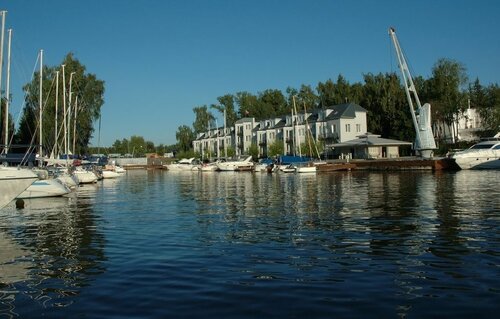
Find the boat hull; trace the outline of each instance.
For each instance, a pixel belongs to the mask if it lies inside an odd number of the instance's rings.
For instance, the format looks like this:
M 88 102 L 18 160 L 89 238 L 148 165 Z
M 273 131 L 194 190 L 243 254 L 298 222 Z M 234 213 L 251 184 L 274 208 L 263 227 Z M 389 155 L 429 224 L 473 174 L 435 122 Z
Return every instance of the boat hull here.
M 455 162 L 460 168 L 465 170 L 468 169 L 500 169 L 500 157 L 497 156 L 497 158 L 493 157 L 458 157 L 454 158 Z
M 36 181 L 29 186 L 25 191 L 20 194 L 17 198 L 24 199 L 35 198 L 52 197 L 56 197 L 65 195 L 70 193 L 70 189 L 58 180 L 56 179 L 52 179 L 48 180 L 40 180 Z
M 37 175 L 30 170 L 25 169 L 21 169 L 6 167 L 0 167 L 0 208 L 2 208 L 18 196 L 24 191 L 32 184 L 38 179 Z

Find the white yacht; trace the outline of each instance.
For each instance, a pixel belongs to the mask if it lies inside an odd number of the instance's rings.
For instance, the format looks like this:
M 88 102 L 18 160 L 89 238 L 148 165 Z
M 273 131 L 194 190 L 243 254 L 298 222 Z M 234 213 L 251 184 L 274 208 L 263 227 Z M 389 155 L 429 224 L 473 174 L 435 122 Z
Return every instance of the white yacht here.
M 76 167 L 73 173 L 79 182 L 79 184 L 87 184 L 96 183 L 98 179 L 97 175 L 93 172 L 89 170 L 84 169 L 80 166 L 79 166 L 77 167 Z
M 199 165 L 198 161 L 194 158 L 190 158 L 188 159 L 184 158 L 180 160 L 171 164 L 168 164 L 164 165 L 168 170 L 173 171 L 190 171 L 199 170 L 200 165 Z
M 232 161 L 220 162 L 216 164 L 219 171 L 228 171 L 249 170 L 253 170 L 254 163 L 252 161 L 252 156 L 248 156 L 247 158 L 240 160 L 236 161 Z
M 500 169 L 500 133 L 496 133 L 495 137 L 481 140 L 479 143 L 475 144 L 468 149 L 454 153 L 451 157 L 461 169 Z
M 24 199 L 35 198 L 52 197 L 56 197 L 65 195 L 70 193 L 72 191 L 58 179 L 46 179 L 44 180 L 40 180 L 36 181 L 30 185 L 27 189 L 20 194 L 17 198 Z
M 12 167 L 8 167 L 0 166 L 0 209 L 6 205 L 14 199 L 25 190 L 38 179 L 38 176 L 32 171 L 28 169 L 24 169 Z

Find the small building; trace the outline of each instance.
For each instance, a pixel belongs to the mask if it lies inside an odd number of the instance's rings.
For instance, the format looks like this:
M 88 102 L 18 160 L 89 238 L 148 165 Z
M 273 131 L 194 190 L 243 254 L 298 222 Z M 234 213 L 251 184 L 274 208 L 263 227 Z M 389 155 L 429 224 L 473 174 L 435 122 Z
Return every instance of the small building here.
M 411 146 L 413 143 L 402 141 L 382 138 L 378 135 L 366 133 L 365 134 L 357 136 L 359 138 L 331 145 L 335 155 L 341 158 L 350 157 L 348 158 L 363 159 L 398 158 L 399 156 L 399 148 L 402 146 Z

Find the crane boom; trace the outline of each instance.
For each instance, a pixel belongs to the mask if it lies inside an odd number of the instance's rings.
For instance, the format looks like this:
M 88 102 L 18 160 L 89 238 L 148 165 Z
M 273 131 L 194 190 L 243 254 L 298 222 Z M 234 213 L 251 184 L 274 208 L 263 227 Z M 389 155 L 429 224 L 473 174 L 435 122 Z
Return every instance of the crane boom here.
M 395 48 L 398 60 L 399 67 L 401 71 L 402 79 L 409 104 L 410 110 L 416 133 L 415 145 L 415 149 L 421 157 L 428 158 L 432 157 L 433 152 L 436 148 L 436 144 L 434 138 L 431 125 L 431 107 L 429 103 L 426 103 L 422 106 L 418 97 L 417 91 L 401 48 L 394 29 L 393 27 L 389 28 L 389 33 Z M 417 109 L 415 112 L 414 104 L 414 100 L 416 105 Z

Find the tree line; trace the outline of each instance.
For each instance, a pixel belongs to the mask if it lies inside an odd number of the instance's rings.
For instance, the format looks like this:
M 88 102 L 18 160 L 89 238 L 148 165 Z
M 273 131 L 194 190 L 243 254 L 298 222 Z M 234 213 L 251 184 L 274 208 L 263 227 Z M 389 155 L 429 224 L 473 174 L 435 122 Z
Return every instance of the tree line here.
M 42 119 L 44 155 L 50 154 L 56 148 L 63 154 L 67 149 L 74 154 L 84 154 L 88 152 L 88 145 L 94 131 L 93 123 L 100 117 L 101 107 L 104 103 L 104 81 L 98 79 L 95 74 L 87 73 L 85 66 L 69 52 L 64 58 L 61 64 L 56 66 L 43 66 L 41 81 L 40 77 L 40 70 L 34 73 L 31 81 L 23 87 L 24 97 L 24 104 L 19 124 L 16 131 L 10 112 L 7 114 L 5 107 L 7 97 L 2 97 L 2 109 L 0 121 L 1 132 L 4 130 L 4 116 L 9 116 L 9 131 L 13 133 L 6 139 L 2 138 L 2 144 L 21 145 L 39 145 L 40 111 L 42 107 Z M 40 84 L 42 88 L 42 103 L 40 103 Z
M 363 74 L 363 82 L 350 83 L 340 74 L 335 82 L 331 79 L 318 83 L 314 89 L 309 85 L 301 85 L 299 89 L 288 87 L 285 92 L 275 89 L 268 89 L 255 94 L 245 91 L 220 96 L 214 104 L 193 107 L 194 121 L 191 126 L 181 124 L 176 132 L 177 146 L 182 151 L 188 152 L 196 135 L 215 127 L 215 111 L 222 116 L 226 113 L 226 127 L 233 126 L 236 121 L 244 117 L 254 117 L 256 121 L 291 114 L 294 97 L 297 108 L 301 110 L 305 106 L 308 110 L 319 109 L 348 102 L 359 104 L 367 110 L 368 131 L 389 138 L 413 141 L 415 133 L 404 88 L 397 73 L 373 74 Z M 477 110 L 483 120 L 484 135 L 491 135 L 497 132 L 500 126 L 500 89 L 498 84 L 482 85 L 477 78 L 469 84 L 465 66 L 459 62 L 449 59 L 439 59 L 432 68 L 432 76 L 428 79 L 418 76 L 413 78 L 421 103 L 431 103 L 433 123 L 440 122 L 450 126 L 469 105 Z M 437 136 L 438 141 L 444 137 Z M 217 123 L 220 128 L 223 123 Z
M 413 140 L 415 134 L 404 89 L 397 73 L 363 74 L 363 82 L 350 83 L 340 74 L 335 81 L 331 79 L 318 83 L 314 89 L 311 85 L 302 85 L 298 88 L 288 87 L 285 91 L 270 89 L 255 93 L 244 91 L 219 96 L 214 104 L 202 105 L 193 108 L 194 118 L 192 125 L 180 125 L 176 132 L 177 145 L 156 145 L 140 136 L 133 136 L 128 139 L 116 140 L 111 147 L 102 148 L 102 153 L 137 154 L 175 152 L 192 152 L 192 143 L 198 133 L 205 132 L 217 126 L 222 127 L 224 123 L 216 123 L 216 113 L 223 117 L 225 112 L 226 126 L 231 128 L 238 119 L 251 116 L 258 121 L 290 114 L 294 101 L 300 111 L 305 107 L 309 111 L 349 102 L 356 103 L 367 109 L 368 131 L 390 139 Z M 96 75 L 88 73 L 83 65 L 69 52 L 59 66 L 44 66 L 42 74 L 43 118 L 44 145 L 48 154 L 57 144 L 60 151 L 63 146 L 63 100 L 67 100 L 67 107 L 78 105 L 72 112 L 73 120 L 76 113 L 78 120 L 68 124 L 67 131 L 71 138 L 65 140 L 76 146 L 71 151 L 76 154 L 97 153 L 97 148 L 89 149 L 89 142 L 95 129 L 94 124 L 100 117 L 101 108 L 104 103 L 104 81 L 98 79 Z M 483 85 L 478 78 L 470 83 L 464 65 L 456 61 L 448 59 L 440 59 L 433 65 L 431 78 L 425 79 L 421 76 L 413 77 L 421 102 L 429 102 L 432 106 L 432 119 L 450 125 L 456 120 L 458 115 L 470 106 L 476 109 L 482 118 L 486 136 L 496 133 L 500 126 L 500 89 L 498 84 Z M 25 102 L 18 128 L 15 130 L 11 114 L 5 112 L 6 97 L 1 98 L 2 111 L 0 115 L 0 132 L 4 131 L 4 116 L 9 116 L 9 131 L 14 133 L 10 141 L 1 140 L 5 144 L 36 144 L 39 125 L 39 90 L 40 86 L 39 73 L 35 72 L 32 81 L 24 86 Z M 61 65 L 65 65 L 65 78 L 62 75 Z M 57 71 L 60 76 L 57 82 Z

